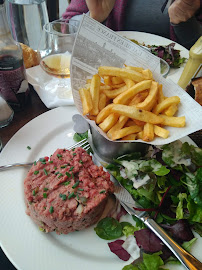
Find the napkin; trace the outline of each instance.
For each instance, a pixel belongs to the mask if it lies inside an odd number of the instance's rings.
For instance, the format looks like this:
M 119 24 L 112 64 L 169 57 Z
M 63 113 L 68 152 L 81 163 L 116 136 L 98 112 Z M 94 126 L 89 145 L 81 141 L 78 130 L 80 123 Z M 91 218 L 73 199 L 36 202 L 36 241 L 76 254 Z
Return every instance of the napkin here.
M 29 83 L 33 86 L 35 90 L 38 94 L 40 98 L 47 108 L 51 109 L 57 107 L 68 105 L 74 105 L 74 101 L 73 100 L 71 87 L 70 78 L 64 79 L 57 78 L 49 75 L 38 65 L 38 66 L 33 67 L 26 70 L 27 79 Z

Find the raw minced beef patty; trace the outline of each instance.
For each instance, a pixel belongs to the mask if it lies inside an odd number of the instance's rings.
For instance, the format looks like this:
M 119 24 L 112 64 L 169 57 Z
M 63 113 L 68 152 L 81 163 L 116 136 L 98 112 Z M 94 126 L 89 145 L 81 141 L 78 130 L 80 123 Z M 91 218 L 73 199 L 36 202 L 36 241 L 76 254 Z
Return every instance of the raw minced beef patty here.
M 113 183 L 111 182 L 109 173 L 105 172 L 102 167 L 99 167 L 94 164 L 90 155 L 80 147 L 70 151 L 65 149 L 57 149 L 53 155 L 49 158 L 41 159 L 33 164 L 24 182 L 25 199 L 27 207 L 27 213 L 40 228 L 46 232 L 56 231 L 57 234 L 67 234 L 70 232 L 77 230 L 81 230 L 97 222 L 101 215 L 105 207 L 109 194 L 113 192 Z

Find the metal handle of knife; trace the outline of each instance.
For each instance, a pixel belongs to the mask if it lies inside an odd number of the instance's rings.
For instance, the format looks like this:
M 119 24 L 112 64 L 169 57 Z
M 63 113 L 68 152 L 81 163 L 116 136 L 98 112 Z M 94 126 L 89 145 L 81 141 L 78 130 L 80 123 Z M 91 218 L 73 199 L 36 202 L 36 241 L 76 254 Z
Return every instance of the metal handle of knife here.
M 202 269 L 202 263 L 189 253 L 186 251 L 171 238 L 156 222 L 152 219 L 148 217 L 143 217 L 139 218 L 144 222 L 144 224 L 156 234 L 162 241 L 173 253 L 178 259 L 186 269 L 191 270 L 197 270 Z

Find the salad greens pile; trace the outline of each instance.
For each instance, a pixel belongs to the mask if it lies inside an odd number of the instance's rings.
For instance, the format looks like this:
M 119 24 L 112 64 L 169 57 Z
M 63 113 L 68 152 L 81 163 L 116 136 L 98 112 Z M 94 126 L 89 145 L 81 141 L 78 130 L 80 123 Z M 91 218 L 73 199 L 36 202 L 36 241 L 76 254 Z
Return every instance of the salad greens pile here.
M 151 53 L 161 58 L 166 61 L 169 65 L 169 66 L 174 68 L 178 68 L 185 62 L 186 58 L 180 56 L 180 52 L 181 51 L 174 49 L 175 43 L 170 43 L 169 45 L 165 46 L 158 46 L 154 45 L 150 46 Z
M 186 58 L 182 57 L 181 58 L 180 51 L 175 49 L 174 50 L 175 44 L 174 42 L 166 46 L 160 45 L 161 46 L 153 45 L 148 45 L 146 46 L 143 42 L 143 44 L 138 42 L 137 40 L 131 39 L 130 40 L 138 45 L 140 45 L 145 46 L 149 48 L 151 53 L 161 58 L 166 61 L 169 65 L 170 67 L 175 68 L 179 68 L 186 60 Z
M 126 160 L 126 156 L 122 158 L 115 160 L 115 164 L 109 164 L 107 168 L 111 170 L 116 178 L 131 194 L 136 201 L 145 209 L 157 209 L 151 213 L 153 217 L 157 214 L 159 215 L 156 216 L 158 223 L 172 223 L 180 219 L 186 219 L 193 228 L 202 236 L 202 163 L 202 149 L 196 147 L 187 143 L 181 143 L 181 141 L 177 141 L 164 146 L 160 149 L 154 149 L 150 156 L 147 156 L 143 158 Z
M 141 157 L 140 153 L 136 153 L 124 156 L 114 160 L 114 163 L 109 164 L 107 167 L 119 182 L 128 190 L 135 200 L 144 210 L 149 212 L 151 217 L 161 226 L 181 245 L 186 249 L 190 251 L 190 246 L 196 241 L 192 231 L 196 231 L 202 237 L 202 149 L 189 144 L 186 142 L 176 141 L 167 145 L 157 148 L 153 146 L 150 152 L 146 156 Z M 150 270 L 161 269 L 160 266 L 169 261 L 178 261 L 172 257 L 171 253 L 150 230 L 146 228 L 142 222 L 133 217 L 136 222 L 135 228 L 132 224 L 127 224 L 125 228 L 122 223 L 114 222 L 113 219 L 100 221 L 95 229 L 98 236 L 104 239 L 116 239 L 116 235 L 123 236 L 127 236 L 131 234 L 134 236 L 143 253 L 142 262 L 126 266 L 122 270 L 128 270 L 145 269 Z M 112 237 L 104 238 L 102 229 L 107 230 L 107 235 L 111 234 L 110 223 L 112 221 Z M 118 241 L 116 244 L 115 251 L 113 251 L 113 246 L 110 242 L 112 253 L 120 252 L 121 248 L 117 248 Z M 113 233 L 117 230 L 117 235 Z

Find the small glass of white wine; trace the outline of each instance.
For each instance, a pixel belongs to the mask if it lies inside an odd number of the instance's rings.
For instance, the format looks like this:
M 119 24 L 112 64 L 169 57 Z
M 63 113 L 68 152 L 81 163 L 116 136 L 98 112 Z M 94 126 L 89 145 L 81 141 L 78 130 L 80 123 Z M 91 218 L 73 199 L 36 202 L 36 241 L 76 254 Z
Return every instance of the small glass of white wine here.
M 57 21 L 48 23 L 44 25 L 43 32 L 39 43 L 38 50 L 38 56 L 40 61 L 40 65 L 43 70 L 52 77 L 53 76 L 59 79 L 57 81 L 59 87 L 69 87 L 69 82 L 66 86 L 66 80 L 64 79 L 70 78 L 70 67 L 71 55 L 75 39 L 76 33 L 78 28 L 74 25 L 72 25 L 63 21 Z

